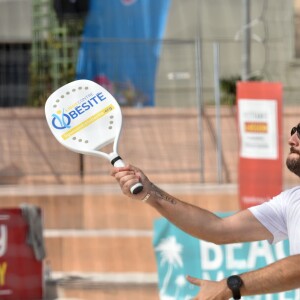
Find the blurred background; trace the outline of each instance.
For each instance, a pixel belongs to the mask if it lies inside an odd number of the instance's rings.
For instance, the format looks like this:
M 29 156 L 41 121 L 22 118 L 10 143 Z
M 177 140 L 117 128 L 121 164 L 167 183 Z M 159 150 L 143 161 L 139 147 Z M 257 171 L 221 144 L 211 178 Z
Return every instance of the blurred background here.
M 0 208 L 18 207 L 23 203 L 35 205 L 42 209 L 46 250 L 45 268 L 55 291 L 51 299 L 158 299 L 156 264 L 152 246 L 153 220 L 159 216 L 152 208 L 140 203 L 134 203 L 123 196 L 110 174 L 110 166 L 106 161 L 73 153 L 65 149 L 52 137 L 44 116 L 44 105 L 48 96 L 62 85 L 76 79 L 85 78 L 100 83 L 114 95 L 122 107 L 124 115 L 124 126 L 119 150 L 125 161 L 142 168 L 151 180 L 174 196 L 216 212 L 225 212 L 239 209 L 238 194 L 238 132 L 236 118 L 236 81 L 280 82 L 283 87 L 283 127 L 280 136 L 285 159 L 288 150 L 287 141 L 291 127 L 299 123 L 300 69 L 300 0 L 294 0 L 118 0 L 0 0 Z M 297 183 L 297 178 L 289 173 L 283 164 L 282 175 L 284 188 Z

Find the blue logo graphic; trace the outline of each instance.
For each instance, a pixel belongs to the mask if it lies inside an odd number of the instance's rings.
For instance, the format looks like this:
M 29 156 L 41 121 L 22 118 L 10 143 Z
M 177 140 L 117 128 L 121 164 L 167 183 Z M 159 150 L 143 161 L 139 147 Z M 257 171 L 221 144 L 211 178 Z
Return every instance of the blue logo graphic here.
M 52 120 L 52 124 L 54 128 L 59 129 L 71 128 L 70 124 L 71 122 L 71 117 L 68 115 L 63 112 L 65 111 L 63 111 L 61 116 L 60 116 L 56 114 L 52 114 L 53 119 Z

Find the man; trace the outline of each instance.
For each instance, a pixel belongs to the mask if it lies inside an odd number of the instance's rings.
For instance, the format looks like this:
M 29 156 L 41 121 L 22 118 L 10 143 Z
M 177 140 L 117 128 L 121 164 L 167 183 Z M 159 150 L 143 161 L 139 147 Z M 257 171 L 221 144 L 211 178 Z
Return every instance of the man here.
M 269 201 L 257 206 L 239 212 L 229 217 L 222 219 L 210 212 L 201 208 L 184 202 L 166 193 L 153 184 L 149 180 L 141 170 L 132 166 L 121 168 L 114 168 L 112 174 L 119 183 L 123 193 L 133 199 L 141 200 L 153 207 L 163 216 L 182 230 L 195 237 L 218 244 L 223 244 L 267 240 L 274 243 L 284 239 L 289 239 L 290 245 L 290 256 L 276 262 L 258 270 L 227 278 L 217 282 L 199 279 L 187 276 L 187 280 L 191 283 L 201 287 L 200 291 L 195 300 L 223 300 L 232 298 L 240 300 L 241 296 L 274 293 L 300 288 L 300 186 L 291 189 L 283 192 Z M 300 123 L 298 126 L 292 128 L 289 142 L 290 152 L 286 160 L 286 164 L 289 170 L 300 177 Z M 138 182 L 142 182 L 144 188 L 142 192 L 136 195 L 130 194 L 130 187 Z M 299 289 L 297 294 L 300 300 Z

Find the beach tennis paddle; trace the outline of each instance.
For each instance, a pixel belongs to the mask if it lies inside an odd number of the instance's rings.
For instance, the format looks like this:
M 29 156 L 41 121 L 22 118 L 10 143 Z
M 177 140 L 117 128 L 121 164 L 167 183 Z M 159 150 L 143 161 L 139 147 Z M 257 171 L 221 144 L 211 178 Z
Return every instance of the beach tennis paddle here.
M 47 122 L 54 137 L 64 146 L 70 150 L 78 153 L 106 158 L 114 167 L 123 167 L 125 165 L 118 153 L 118 143 L 122 127 L 122 115 L 120 107 L 117 101 L 108 91 L 98 84 L 89 80 L 76 80 L 61 87 L 51 94 L 47 100 L 45 106 L 45 111 Z M 140 182 L 130 188 L 131 193 L 136 194 L 142 191 L 143 186 Z M 112 152 L 108 153 L 100 150 L 112 143 Z

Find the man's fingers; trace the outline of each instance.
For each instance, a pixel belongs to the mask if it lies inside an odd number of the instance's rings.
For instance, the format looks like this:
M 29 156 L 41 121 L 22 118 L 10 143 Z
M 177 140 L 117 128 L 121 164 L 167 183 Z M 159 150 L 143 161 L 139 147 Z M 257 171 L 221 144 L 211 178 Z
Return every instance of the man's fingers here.
M 138 178 L 138 177 L 134 171 L 128 170 L 122 170 L 118 171 L 111 175 L 118 181 L 119 181 L 123 178 L 129 176 L 133 176 Z
M 143 197 L 140 199 L 144 199 L 142 198 L 147 195 L 147 190 L 148 188 L 148 193 L 150 192 L 150 188 L 151 186 L 148 179 L 143 173 L 141 170 L 131 165 L 128 165 L 124 167 L 116 167 L 112 168 L 110 175 L 115 178 L 119 184 L 121 188 L 123 193 L 131 198 L 136 199 Z M 139 182 L 143 184 L 144 188 L 144 195 L 139 193 L 139 197 L 136 196 L 138 195 L 132 195 L 131 190 L 132 186 L 136 185 Z
M 120 185 L 122 188 L 123 189 L 128 189 L 135 184 L 139 182 L 139 178 L 135 175 L 134 174 L 132 175 L 123 176 L 119 181 Z
M 131 171 L 135 173 L 139 172 L 140 174 L 140 170 L 137 168 L 131 165 L 127 165 L 124 167 L 113 167 L 113 169 L 111 171 L 111 176 L 115 176 L 117 173 L 125 171 Z
M 118 173 L 122 171 L 128 171 L 133 170 L 129 167 L 131 166 L 127 166 L 123 167 L 113 167 L 113 169 L 111 171 L 111 176 L 114 176 Z
M 187 275 L 186 278 L 190 283 L 197 286 L 201 286 L 202 280 L 191 276 L 189 275 Z

